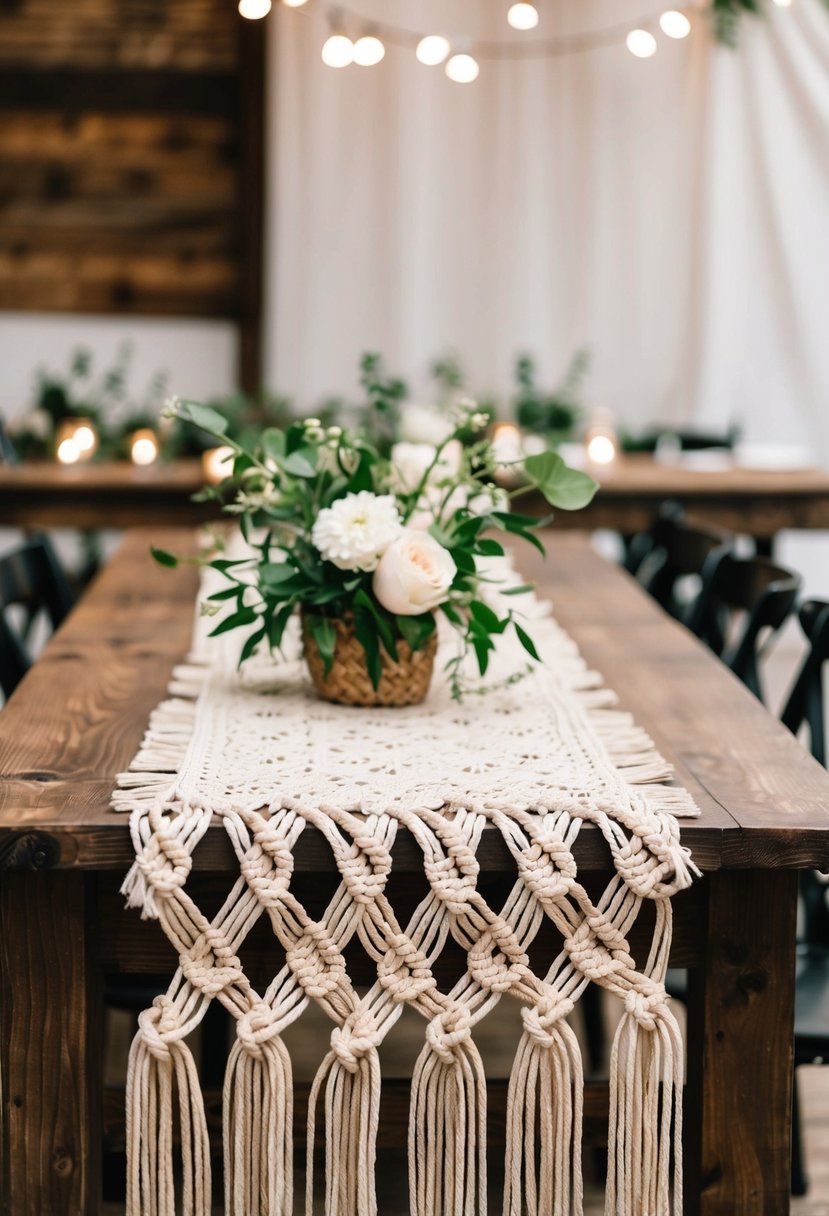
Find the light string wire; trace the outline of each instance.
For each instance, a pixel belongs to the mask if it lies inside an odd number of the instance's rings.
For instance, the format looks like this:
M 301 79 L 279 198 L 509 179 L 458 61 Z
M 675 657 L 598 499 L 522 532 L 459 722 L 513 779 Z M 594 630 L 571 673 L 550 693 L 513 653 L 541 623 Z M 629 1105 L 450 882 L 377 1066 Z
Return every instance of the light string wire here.
M 479 39 L 468 35 L 444 35 L 454 50 L 463 51 L 485 60 L 515 60 L 553 58 L 616 45 L 635 29 L 658 29 L 660 17 L 668 6 L 663 4 L 658 11 L 596 30 L 572 34 L 511 41 Z M 390 46 L 414 51 L 427 34 L 438 32 L 434 29 L 425 34 L 368 17 L 341 5 L 327 7 L 324 12 L 332 32 L 347 33 L 347 28 L 377 37 Z M 283 9 L 309 17 L 320 12 L 320 8 L 311 1 L 300 6 L 278 5 Z M 693 15 L 700 16 L 700 8 L 687 6 L 669 6 L 689 19 Z

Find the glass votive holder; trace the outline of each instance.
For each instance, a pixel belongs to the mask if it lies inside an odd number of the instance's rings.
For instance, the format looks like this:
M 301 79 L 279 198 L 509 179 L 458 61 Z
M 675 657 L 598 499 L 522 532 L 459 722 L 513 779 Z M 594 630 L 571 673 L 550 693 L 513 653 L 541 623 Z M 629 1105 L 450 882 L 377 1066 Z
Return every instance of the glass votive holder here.
M 140 428 L 129 434 L 129 447 L 130 459 L 133 465 L 145 467 L 153 464 L 158 459 L 160 451 L 159 442 L 155 432 L 150 428 Z
M 98 436 L 96 428 L 89 418 L 66 418 L 59 424 L 55 441 L 55 454 L 59 463 L 68 464 L 83 463 L 91 459 L 98 447 Z
M 209 484 L 217 485 L 232 474 L 232 461 L 236 451 L 228 445 L 224 445 L 207 450 L 202 454 L 202 468 L 205 479 Z

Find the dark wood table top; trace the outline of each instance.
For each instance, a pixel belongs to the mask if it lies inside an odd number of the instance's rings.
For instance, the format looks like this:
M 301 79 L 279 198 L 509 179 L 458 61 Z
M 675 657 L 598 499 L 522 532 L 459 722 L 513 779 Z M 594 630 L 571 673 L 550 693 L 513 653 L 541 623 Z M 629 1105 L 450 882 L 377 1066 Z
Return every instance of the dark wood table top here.
M 520 553 L 519 564 L 554 601 L 558 619 L 577 641 L 584 654 L 676 767 L 677 780 L 691 791 L 701 811 L 700 819 L 682 821 L 682 833 L 702 867 L 829 867 L 829 775 L 703 646 L 665 615 L 626 574 L 597 555 L 583 536 L 552 533 L 546 565 L 530 551 Z M 194 544 L 192 531 L 131 533 L 0 714 L 0 864 L 122 869 L 132 857 L 126 817 L 109 811 L 109 800 L 116 774 L 126 768 L 137 750 L 151 710 L 163 698 L 172 666 L 188 651 L 197 579 L 194 569 L 161 570 L 148 555 L 150 541 L 181 553 Z M 202 869 L 231 869 L 235 859 L 218 823 L 196 850 L 195 865 Z M 599 833 L 587 824 L 576 847 L 577 861 L 588 868 L 605 868 L 609 858 Z M 331 867 L 330 851 L 308 832 L 297 855 L 297 868 Z M 493 865 L 510 864 L 503 846 L 495 832 L 479 854 Z M 395 859 L 401 869 L 416 866 L 420 855 L 413 844 Z
M 770 538 L 783 528 L 829 529 L 829 473 L 816 468 L 785 471 L 738 468 L 705 471 L 659 463 L 647 455 L 623 456 L 613 468 L 598 474 L 602 486 L 591 505 L 578 513 L 557 512 L 557 527 L 580 530 L 607 527 L 629 534 L 649 527 L 660 503 L 670 498 L 680 502 L 700 519 L 761 538 Z M 68 466 L 49 463 L 0 466 L 0 526 L 103 528 L 157 527 L 194 525 L 217 516 L 216 504 L 191 502 L 192 495 L 204 485 L 200 460 L 190 459 L 140 469 L 126 462 Z M 547 506 L 539 501 L 535 509 L 546 514 Z M 530 499 L 520 501 L 533 509 Z

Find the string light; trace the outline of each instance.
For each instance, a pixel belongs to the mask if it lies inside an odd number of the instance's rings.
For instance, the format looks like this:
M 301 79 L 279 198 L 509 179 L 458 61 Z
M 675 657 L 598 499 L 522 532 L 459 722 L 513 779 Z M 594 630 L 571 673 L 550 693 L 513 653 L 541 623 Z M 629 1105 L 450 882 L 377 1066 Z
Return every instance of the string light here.
M 634 29 L 627 34 L 626 43 L 628 50 L 635 56 L 641 58 L 647 58 L 655 54 L 657 47 L 656 39 L 649 31 L 642 29 Z
M 373 35 L 365 35 L 358 39 L 353 48 L 353 61 L 360 66 L 373 66 L 380 62 L 385 56 L 385 47 L 381 40 Z
M 453 55 L 447 62 L 445 70 L 447 77 L 455 83 L 471 83 L 479 76 L 479 65 L 473 56 L 465 53 Z
M 321 53 L 322 60 L 327 66 L 335 68 L 344 68 L 354 61 L 354 45 L 349 37 L 340 33 L 335 33 L 330 36 L 323 45 Z
M 435 66 L 441 64 L 448 56 L 451 48 L 448 40 L 440 35 L 427 35 L 420 39 L 417 45 L 415 53 L 418 61 L 427 66 Z
M 662 31 L 668 36 L 674 39 L 683 39 L 690 33 L 691 24 L 687 16 L 682 12 L 675 10 L 670 10 L 661 14 L 659 21 Z
M 238 6 L 238 10 L 241 16 L 249 20 L 258 20 L 267 16 L 271 9 L 272 5 L 272 0 L 239 0 Z
M 281 0 L 281 2 L 284 6 L 294 8 L 300 7 L 305 4 L 308 0 Z
M 507 20 L 510 26 L 518 30 L 529 30 L 534 28 L 538 25 L 539 19 L 538 11 L 532 3 L 520 1 L 511 5 L 507 15 Z

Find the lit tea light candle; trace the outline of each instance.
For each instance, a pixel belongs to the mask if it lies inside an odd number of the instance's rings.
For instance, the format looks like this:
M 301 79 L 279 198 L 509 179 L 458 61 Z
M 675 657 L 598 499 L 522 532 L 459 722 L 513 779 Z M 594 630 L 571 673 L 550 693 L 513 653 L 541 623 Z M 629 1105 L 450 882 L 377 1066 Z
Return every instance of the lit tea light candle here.
M 80 459 L 81 453 L 73 437 L 66 437 L 58 442 L 56 451 L 57 460 L 63 464 L 76 464 Z
M 133 464 L 140 466 L 148 466 L 154 463 L 159 455 L 159 444 L 155 432 L 149 428 L 140 428 L 131 434 L 129 439 L 130 453 L 130 458 Z
M 84 418 L 66 418 L 59 426 L 56 438 L 56 455 L 60 463 L 71 464 L 88 461 L 97 449 L 98 443 L 98 434 L 90 419 Z
M 205 479 L 211 484 L 218 484 L 232 474 L 232 462 L 235 452 L 232 447 L 225 445 L 204 452 L 202 456 L 202 466 Z
M 615 463 L 618 453 L 618 442 L 616 432 L 611 417 L 607 411 L 600 411 L 595 416 L 585 435 L 585 451 L 588 465 L 607 469 Z

